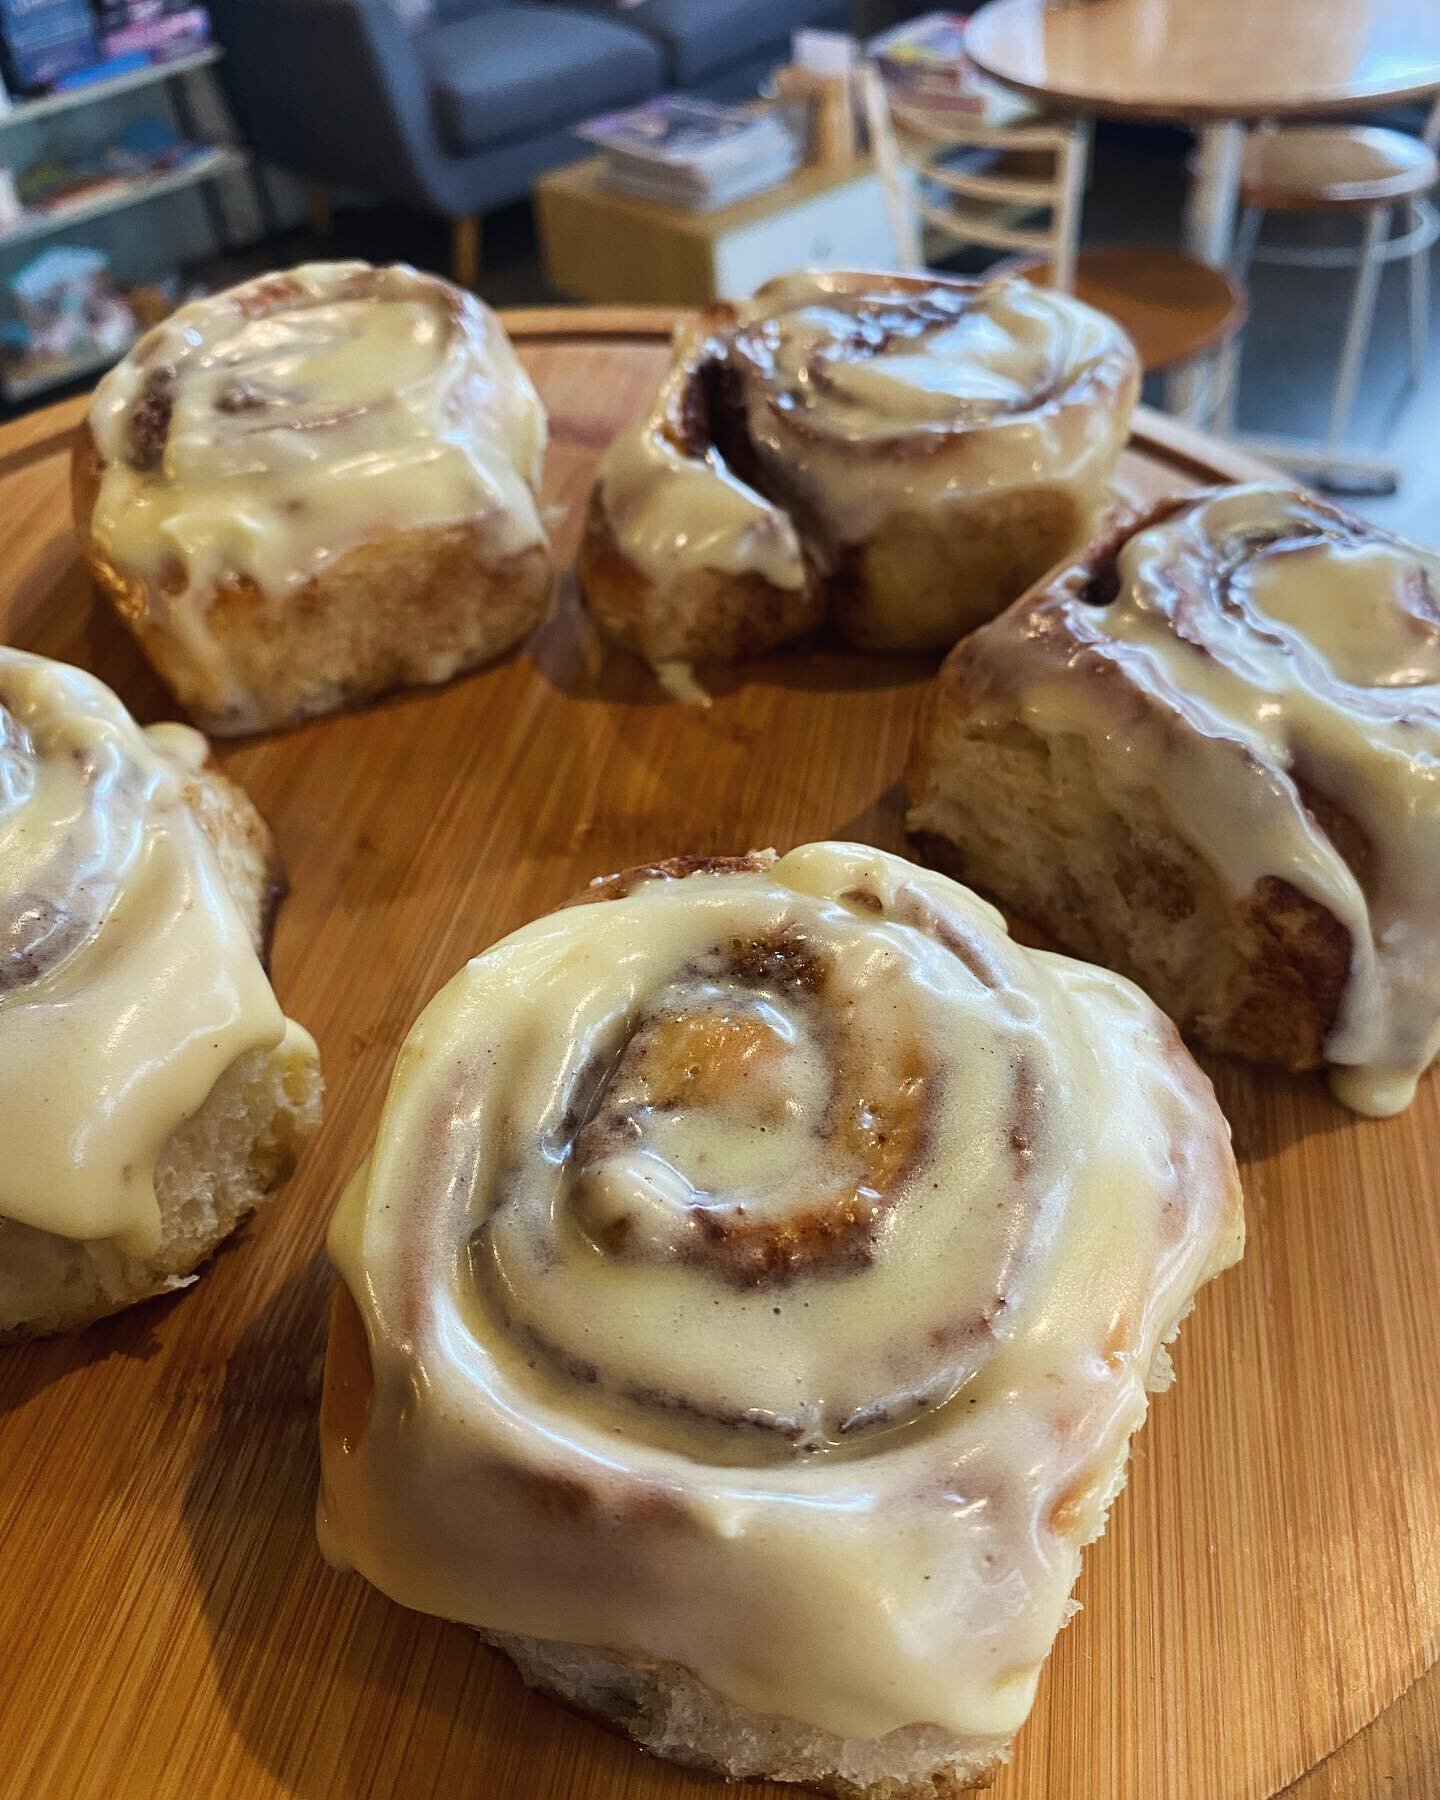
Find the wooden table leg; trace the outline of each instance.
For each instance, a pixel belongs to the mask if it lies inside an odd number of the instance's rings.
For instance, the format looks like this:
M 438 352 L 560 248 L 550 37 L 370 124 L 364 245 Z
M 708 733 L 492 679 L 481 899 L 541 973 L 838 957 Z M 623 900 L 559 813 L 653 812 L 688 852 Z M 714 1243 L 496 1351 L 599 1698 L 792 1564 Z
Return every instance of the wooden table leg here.
M 472 215 L 455 219 L 452 226 L 452 278 L 462 288 L 473 289 L 478 279 L 480 263 L 481 223 L 479 216 Z
M 307 184 L 307 198 L 310 228 L 315 237 L 327 238 L 333 234 L 333 211 L 330 190 L 324 184 L 313 181 Z

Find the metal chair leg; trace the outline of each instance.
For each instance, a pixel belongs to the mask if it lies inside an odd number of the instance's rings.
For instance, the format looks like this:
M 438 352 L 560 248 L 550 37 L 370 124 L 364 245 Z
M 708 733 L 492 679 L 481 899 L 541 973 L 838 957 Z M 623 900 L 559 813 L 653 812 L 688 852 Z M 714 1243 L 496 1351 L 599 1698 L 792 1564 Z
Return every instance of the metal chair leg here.
M 1263 218 L 1263 209 L 1252 206 L 1244 209 L 1236 235 L 1231 261 L 1231 273 L 1238 281 L 1245 282 L 1254 257 Z
M 1428 344 L 1430 302 L 1429 283 L 1429 246 L 1420 241 L 1412 251 L 1409 260 L 1410 304 L 1410 360 L 1412 385 L 1419 386 L 1423 380 Z M 1408 210 L 1410 230 L 1420 232 L 1426 216 L 1420 206 L 1412 201 Z
M 1388 223 L 1388 208 L 1377 207 L 1367 215 L 1361 254 L 1342 354 L 1334 391 L 1325 451 L 1332 454 L 1339 450 L 1350 418 L 1370 337 L 1381 267 L 1381 253 Z
M 1234 434 L 1241 363 L 1243 351 L 1243 330 L 1236 330 L 1216 353 L 1215 380 L 1218 388 L 1208 422 L 1212 430 L 1225 438 Z
M 1242 366 L 1244 326 L 1230 336 L 1215 356 L 1214 379 L 1216 390 L 1207 423 L 1223 437 L 1234 434 L 1240 372 Z M 1263 209 L 1252 206 L 1243 210 L 1237 230 L 1230 263 L 1230 273 L 1243 287 L 1247 285 L 1263 219 Z

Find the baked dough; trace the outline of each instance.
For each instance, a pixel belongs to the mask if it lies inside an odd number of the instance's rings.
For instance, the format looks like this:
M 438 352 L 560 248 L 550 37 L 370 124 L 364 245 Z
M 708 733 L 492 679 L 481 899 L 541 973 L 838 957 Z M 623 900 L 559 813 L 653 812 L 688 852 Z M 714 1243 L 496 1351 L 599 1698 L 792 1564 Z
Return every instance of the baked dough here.
M 260 962 L 284 880 L 271 834 L 245 794 L 210 763 L 204 738 L 184 725 L 137 726 L 113 693 L 79 669 L 0 647 L 0 1144 L 0 1339 L 68 1329 L 185 1282 L 234 1226 L 277 1187 L 319 1119 L 322 1092 L 315 1045 L 280 1009 Z
M 405 266 L 314 264 L 258 279 L 186 306 L 150 332 L 100 384 L 73 459 L 74 508 L 82 543 L 97 581 L 176 695 L 205 729 L 221 735 L 278 728 L 409 682 L 439 682 L 518 645 L 547 613 L 553 582 L 548 543 L 536 504 L 547 427 L 543 408 L 495 315 L 469 294 Z
M 1329 1063 L 1336 1093 L 1358 1111 L 1381 1115 L 1403 1109 L 1440 1043 L 1440 557 L 1284 485 L 1227 488 L 1168 502 L 1092 549 L 959 647 L 939 672 L 909 767 L 910 829 L 926 858 L 993 893 L 1062 946 L 1130 974 L 1200 1045 L 1301 1071 Z
M 674 861 L 612 877 L 474 959 L 431 1004 L 401 1049 L 374 1148 L 340 1203 L 328 1241 L 338 1272 L 322 1412 L 321 1543 L 398 1602 L 480 1628 L 533 1682 L 604 1715 L 654 1751 L 738 1776 L 801 1781 L 833 1795 L 930 1799 L 988 1779 L 1029 1710 L 1041 1664 L 1067 1615 L 1083 1545 L 1100 1533 L 1171 1338 L 1200 1284 L 1239 1256 L 1243 1223 L 1228 1130 L 1206 1082 L 1159 1011 L 1121 978 L 1013 944 L 996 912 L 950 881 L 858 844 L 814 844 L 785 855 Z
M 583 593 L 602 631 L 660 668 L 755 655 L 828 623 L 846 642 L 872 650 L 937 651 L 1002 608 L 1054 563 L 1083 544 L 1110 500 L 1109 481 L 1126 436 L 1140 376 L 1134 350 L 1114 322 L 1071 298 L 1009 278 L 982 282 L 891 275 L 793 274 L 766 285 L 749 304 L 717 304 L 677 336 L 671 368 L 647 422 L 619 436 L 604 459 L 591 497 L 579 568 Z

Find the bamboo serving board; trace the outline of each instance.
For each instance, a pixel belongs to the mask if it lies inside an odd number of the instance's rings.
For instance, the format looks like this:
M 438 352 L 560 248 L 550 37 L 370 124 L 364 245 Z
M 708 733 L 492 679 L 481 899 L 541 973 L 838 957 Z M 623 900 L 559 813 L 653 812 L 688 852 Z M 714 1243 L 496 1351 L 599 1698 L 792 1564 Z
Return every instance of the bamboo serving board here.
M 396 1048 L 422 1006 L 470 954 L 576 891 L 591 875 L 680 852 L 729 852 L 841 835 L 902 849 L 900 771 L 927 664 L 833 652 L 776 657 L 728 676 L 709 711 L 664 702 L 638 665 L 589 646 L 567 582 L 560 612 L 527 653 L 453 684 L 220 752 L 275 825 L 293 882 L 275 945 L 274 976 L 285 1006 L 319 1038 L 330 1092 L 326 1125 L 285 1193 L 188 1291 L 69 1338 L 0 1353 L 0 1792 L 7 1796 L 510 1800 L 720 1800 L 717 1782 L 645 1759 L 625 1742 L 525 1691 L 507 1663 L 463 1629 L 407 1613 L 322 1564 L 314 1543 L 315 1419 L 329 1281 L 320 1244 L 339 1185 L 367 1148 Z M 1318 1082 L 1215 1066 L 1246 1180 L 1251 1243 L 1244 1263 L 1205 1291 L 1177 1346 L 1178 1386 L 1157 1400 L 1105 1539 L 1086 1554 L 1081 1614 L 1062 1634 L 997 1800 L 1265 1800 L 1288 1788 L 1307 1797 L 1440 1794 L 1437 1686 L 1421 1682 L 1440 1638 L 1440 1173 L 1440 1085 L 1429 1079 L 1406 1116 L 1376 1124 L 1343 1113 Z M 89 666 L 148 721 L 172 710 L 137 650 L 91 594 L 68 525 L 65 437 L 83 408 L 74 403 L 0 430 L 0 602 L 9 641 Z M 655 317 L 572 312 L 509 321 L 552 416 L 546 499 L 567 510 L 556 543 L 568 561 L 594 459 L 618 426 L 643 412 L 667 357 Z M 1252 464 L 1145 414 L 1121 474 L 1142 495 L 1248 473 Z M 1403 1704 L 1307 1781 L 1300 1780 L 1409 1691 Z M 794 1791 L 746 1783 L 736 1800 Z

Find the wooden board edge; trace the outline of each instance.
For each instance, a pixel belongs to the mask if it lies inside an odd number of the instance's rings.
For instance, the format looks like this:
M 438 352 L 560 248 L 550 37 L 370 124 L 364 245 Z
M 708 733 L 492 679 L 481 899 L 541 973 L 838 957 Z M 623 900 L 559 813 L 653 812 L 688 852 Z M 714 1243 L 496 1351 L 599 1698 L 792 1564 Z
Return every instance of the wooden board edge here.
M 511 339 L 634 339 L 667 342 L 678 325 L 693 316 L 693 308 L 658 305 L 624 305 L 616 306 L 552 305 L 501 309 L 498 315 Z
M 592 307 L 557 305 L 502 310 L 499 316 L 510 336 L 520 342 L 607 341 L 668 342 L 677 327 L 693 315 L 693 309 L 667 306 Z M 1132 423 L 1130 447 L 1153 457 L 1185 476 L 1207 482 L 1232 482 L 1277 479 L 1276 469 L 1248 453 L 1210 438 L 1193 428 L 1148 407 L 1139 407 Z M 0 457 L 0 474 L 68 448 L 70 436 L 89 403 L 88 394 L 32 411 L 6 429 L 15 436 Z
M 1197 479 L 1214 482 L 1282 481 L 1287 478 L 1272 465 L 1238 447 L 1207 436 L 1195 428 L 1144 405 L 1137 408 L 1132 422 L 1129 447 Z

